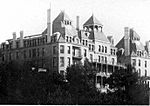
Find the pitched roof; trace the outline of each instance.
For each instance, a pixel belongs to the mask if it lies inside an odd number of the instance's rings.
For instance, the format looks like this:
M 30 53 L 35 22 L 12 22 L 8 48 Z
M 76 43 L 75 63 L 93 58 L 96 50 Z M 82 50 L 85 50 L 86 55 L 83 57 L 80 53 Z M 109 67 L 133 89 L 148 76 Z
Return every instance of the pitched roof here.
M 71 21 L 71 20 L 68 16 L 64 11 L 61 11 L 57 17 L 55 18 L 54 22 L 59 22 L 65 20 Z
M 109 42 L 110 43 L 106 36 L 105 36 L 103 32 L 99 31 L 92 31 L 91 33 L 90 31 L 89 39 L 100 40 L 100 41 Z
M 140 36 L 132 29 L 130 29 L 130 35 L 132 39 L 136 39 L 140 40 Z
M 84 24 L 83 26 L 92 25 L 98 25 L 103 26 L 100 22 L 96 17 L 95 18 L 93 14 Z

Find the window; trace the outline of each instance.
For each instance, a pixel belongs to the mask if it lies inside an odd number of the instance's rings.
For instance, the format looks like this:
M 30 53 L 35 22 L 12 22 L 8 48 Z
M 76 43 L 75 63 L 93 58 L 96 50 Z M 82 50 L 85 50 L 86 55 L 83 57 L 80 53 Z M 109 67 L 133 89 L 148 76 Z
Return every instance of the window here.
M 114 66 L 115 61 L 114 57 L 113 59 L 112 57 L 112 63 Z
M 83 41 L 83 46 L 84 44 L 84 39 Z
M 114 55 L 116 55 L 116 52 L 114 48 Z
M 32 49 L 32 57 L 36 57 L 36 49 Z
M 94 51 L 94 45 L 92 45 L 92 51 Z
M 105 63 L 107 63 L 107 57 L 105 57 Z
M 141 70 L 139 68 L 139 72 L 138 73 L 140 77 L 141 75 Z
M 64 53 L 64 45 L 60 45 L 60 53 Z
M 68 36 L 66 36 L 66 40 L 68 43 Z
M 99 50 L 97 51 L 101 52 L 101 46 L 99 44 Z
M 93 60 L 93 56 L 94 55 L 90 54 L 90 59 L 92 63 Z
M 88 50 L 84 49 L 84 57 L 88 56 L 87 55 L 87 51 Z
M 141 66 L 141 60 L 139 60 L 139 66 Z
M 104 52 L 104 46 L 102 46 L 102 52 Z
M 102 55 L 101 59 L 102 57 L 102 62 L 104 62 L 104 57 Z
M 86 42 L 86 47 L 88 44 L 87 43 L 87 39 Z
M 24 58 L 26 58 L 26 50 L 24 50 Z
M 89 50 L 91 50 L 91 44 L 89 44 Z
M 99 63 L 101 61 L 101 57 L 99 55 L 98 61 L 99 59 Z
M 37 48 L 37 55 L 39 58 L 40 55 L 39 48 Z
M 72 42 L 72 38 L 70 36 L 70 42 Z
M 105 53 L 107 53 L 107 47 L 105 47 Z
M 147 61 L 145 61 L 145 67 L 147 67 Z
M 57 62 L 56 57 L 53 57 L 53 67 L 56 67 L 57 66 Z
M 53 54 L 56 54 L 56 46 L 53 46 Z
M 66 47 L 69 49 L 67 50 L 69 55 L 70 53 L 70 46 Z
M 145 70 L 145 78 L 147 75 L 147 70 Z
M 132 59 L 132 65 L 135 66 L 136 66 L 136 59 Z
M 64 67 L 64 57 L 60 57 L 60 67 Z
M 113 50 L 111 48 L 111 56 L 113 54 Z
M 68 66 L 70 66 L 70 57 L 66 58 L 68 59 Z
M 46 55 L 45 54 L 45 48 L 42 48 L 42 56 Z
M 24 41 L 24 47 L 26 47 L 26 41 Z

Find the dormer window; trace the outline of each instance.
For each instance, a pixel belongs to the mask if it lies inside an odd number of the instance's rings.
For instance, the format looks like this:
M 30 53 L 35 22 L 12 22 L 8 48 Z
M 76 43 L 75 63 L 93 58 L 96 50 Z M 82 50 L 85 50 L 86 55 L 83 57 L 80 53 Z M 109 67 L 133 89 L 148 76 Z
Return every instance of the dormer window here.
M 67 21 L 67 25 L 69 25 L 69 23 L 71 22 Z

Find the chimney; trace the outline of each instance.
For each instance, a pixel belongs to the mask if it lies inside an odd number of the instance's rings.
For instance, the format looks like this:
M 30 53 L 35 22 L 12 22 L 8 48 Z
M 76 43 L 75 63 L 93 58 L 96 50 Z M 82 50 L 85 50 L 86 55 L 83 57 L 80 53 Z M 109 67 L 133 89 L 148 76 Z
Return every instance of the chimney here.
M 20 47 L 23 47 L 23 31 L 20 31 Z
M 125 27 L 124 30 L 124 42 L 125 56 L 131 55 L 130 54 L 130 29 L 127 27 Z
M 50 5 L 50 9 L 47 10 L 47 42 L 50 43 L 51 42 L 52 30 L 51 16 L 51 7 Z
M 76 29 L 79 30 L 79 16 L 77 16 L 76 19 Z
M 16 48 L 16 32 L 13 32 L 13 41 L 12 48 Z

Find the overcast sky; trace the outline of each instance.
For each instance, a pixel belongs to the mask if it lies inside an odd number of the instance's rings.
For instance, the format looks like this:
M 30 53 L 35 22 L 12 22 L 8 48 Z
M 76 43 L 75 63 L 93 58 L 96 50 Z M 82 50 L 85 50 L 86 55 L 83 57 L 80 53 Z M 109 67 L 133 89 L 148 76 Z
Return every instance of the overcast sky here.
M 0 42 L 2 42 L 8 39 L 12 38 L 12 32 L 16 32 L 17 33 L 17 37 L 19 37 L 19 31 L 23 29 L 25 36 L 34 34 L 38 34 L 42 32 L 46 27 L 47 15 L 47 10 L 49 7 L 51 1 L 52 9 L 52 19 L 56 18 L 60 11 L 64 10 L 73 21 L 74 26 L 76 26 L 76 16 L 79 15 L 80 17 L 80 27 L 81 29 L 83 24 L 92 14 L 93 13 L 98 20 L 104 25 L 103 29 L 106 36 L 110 36 L 110 35 L 114 36 L 115 42 L 116 44 L 123 36 L 123 30 L 125 26 L 127 26 L 135 29 L 136 32 L 141 36 L 141 40 L 144 45 L 146 40 L 150 40 L 150 0 L 1 0 L 0 3 Z

